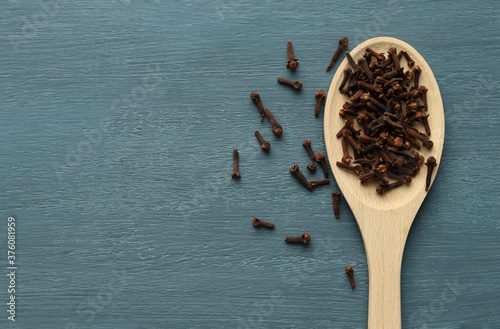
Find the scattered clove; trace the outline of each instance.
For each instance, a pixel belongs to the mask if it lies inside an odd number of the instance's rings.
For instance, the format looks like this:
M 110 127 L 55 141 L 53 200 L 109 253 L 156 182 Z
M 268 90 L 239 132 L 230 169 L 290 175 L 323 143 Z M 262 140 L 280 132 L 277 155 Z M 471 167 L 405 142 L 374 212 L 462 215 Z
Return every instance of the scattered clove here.
M 233 151 L 233 171 L 231 175 L 232 178 L 235 179 L 240 179 L 241 177 L 240 173 L 239 172 L 239 154 L 236 148 Z
M 319 91 L 318 89 L 315 96 L 316 98 L 316 102 L 314 115 L 317 117 L 319 116 L 322 103 L 325 98 L 325 93 L 323 90 L 319 89 Z
M 428 170 L 427 169 L 426 184 L 425 190 L 426 192 L 429 190 L 432 176 L 432 173 L 435 166 L 437 166 L 437 162 L 435 157 L 431 156 L 430 156 L 425 164 L 427 166 Z
M 255 227 L 259 227 L 274 228 L 275 225 L 272 223 L 265 221 L 263 221 L 259 219 L 254 217 L 252 221 L 253 226 Z
M 353 266 L 347 266 L 345 270 L 349 278 L 352 289 L 356 288 L 355 287 L 355 283 L 353 274 L 354 270 L 352 267 Z
M 312 172 L 316 171 L 316 166 L 314 162 L 310 162 L 307 166 L 307 169 Z
M 264 139 L 263 137 L 257 129 L 255 132 L 255 134 L 257 138 L 261 144 L 261 149 L 265 151 L 269 151 L 270 149 L 270 142 Z
M 290 41 L 287 43 L 288 57 L 287 64 L 287 68 L 290 68 L 291 70 L 295 70 L 298 65 L 298 58 L 295 58 L 293 51 L 293 47 L 291 42 Z
M 302 144 L 308 153 L 311 159 L 311 160 L 316 161 L 315 153 L 313 151 L 311 147 L 311 140 L 307 139 L 305 139 Z
M 339 218 L 339 201 L 341 194 L 341 192 L 332 192 L 333 204 L 334 217 Z
M 250 94 L 250 98 L 254 101 L 258 108 L 261 116 L 261 122 L 263 121 L 264 117 L 264 109 L 260 96 L 257 92 L 253 92 Z
M 326 179 L 322 180 L 312 180 L 311 179 L 310 184 L 312 187 L 316 187 L 322 185 L 326 185 L 330 183 L 330 180 Z
M 285 237 L 285 242 L 290 243 L 298 243 L 307 244 L 310 242 L 311 238 L 312 237 L 308 234 L 304 233 L 303 235 L 294 237 Z
M 273 133 L 279 136 L 282 134 L 283 130 L 282 126 L 279 124 L 272 114 L 269 109 L 265 108 L 264 111 L 265 114 L 268 118 L 271 124 Z
M 331 71 L 330 70 L 333 65 L 338 59 L 338 58 L 343 50 L 348 46 L 348 38 L 344 37 L 339 40 L 339 45 L 326 69 L 327 71 Z
M 314 189 L 309 182 L 305 177 L 301 171 L 299 170 L 299 166 L 297 165 L 293 165 L 289 170 L 292 175 L 305 187 L 310 191 L 312 192 Z
M 276 80 L 280 83 L 286 85 L 291 86 L 293 89 L 298 90 L 302 88 L 302 82 L 297 80 L 298 81 L 294 81 L 284 78 L 280 77 Z
M 328 168 L 325 159 L 325 155 L 322 153 L 317 153 L 315 156 L 316 161 L 321 165 L 325 178 L 328 178 L 329 176 Z

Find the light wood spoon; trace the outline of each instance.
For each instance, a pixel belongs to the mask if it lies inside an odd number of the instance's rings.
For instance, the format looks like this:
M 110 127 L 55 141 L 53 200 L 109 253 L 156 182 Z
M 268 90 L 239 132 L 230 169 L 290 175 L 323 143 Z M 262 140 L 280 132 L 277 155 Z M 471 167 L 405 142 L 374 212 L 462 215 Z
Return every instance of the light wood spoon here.
M 344 125 L 344 119 L 339 116 L 339 111 L 348 98 L 340 93 L 339 87 L 343 78 L 343 72 L 349 64 L 345 58 L 332 81 L 325 104 L 324 133 L 329 162 L 337 183 L 350 207 L 356 219 L 363 238 L 367 258 L 369 275 L 369 300 L 368 329 L 401 329 L 400 280 L 402 258 L 406 239 L 415 216 L 426 195 L 425 186 L 427 168 L 424 164 L 411 183 L 381 195 L 376 193 L 376 182 L 361 185 L 357 176 L 340 168 L 336 164 L 343 156 L 341 141 L 335 135 Z M 350 52 L 355 61 L 361 58 L 367 47 L 385 55 L 390 47 L 396 47 L 397 51 L 405 50 L 422 70 L 419 81 L 428 88 L 427 96 L 428 104 L 428 120 L 431 130 L 431 139 L 434 143 L 433 148 L 429 150 L 423 146 L 418 152 L 427 158 L 431 155 L 435 157 L 439 166 L 443 147 L 445 130 L 443 105 L 438 85 L 430 68 L 422 56 L 412 47 L 406 43 L 397 39 L 385 37 L 379 37 L 365 41 Z M 408 70 L 407 62 L 403 57 L 400 63 Z M 435 167 L 432 179 L 433 181 L 438 168 Z

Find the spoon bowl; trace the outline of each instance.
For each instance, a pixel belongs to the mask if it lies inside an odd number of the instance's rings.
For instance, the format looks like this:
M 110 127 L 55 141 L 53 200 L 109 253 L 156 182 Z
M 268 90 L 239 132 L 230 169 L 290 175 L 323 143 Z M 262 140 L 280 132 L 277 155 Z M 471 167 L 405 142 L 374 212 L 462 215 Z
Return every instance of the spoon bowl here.
M 380 195 L 375 192 L 376 184 L 368 182 L 362 185 L 357 176 L 340 168 L 336 164 L 343 156 L 341 141 L 335 134 L 345 125 L 344 118 L 339 116 L 339 111 L 349 98 L 340 93 L 339 88 L 344 75 L 343 71 L 350 65 L 346 58 L 340 65 L 331 83 L 325 105 L 324 131 L 326 147 L 331 168 L 337 183 L 350 207 L 355 217 L 362 235 L 367 257 L 369 276 L 369 302 L 368 329 L 379 329 L 386 328 L 401 329 L 400 282 L 401 264 L 405 242 L 414 219 L 426 195 L 425 184 L 427 167 L 423 165 L 410 184 L 406 184 L 394 190 Z M 439 166 L 444 142 L 444 113 L 442 101 L 437 82 L 430 68 L 422 56 L 410 45 L 400 40 L 386 37 L 378 37 L 363 42 L 350 52 L 355 62 L 361 58 L 367 47 L 384 55 L 390 47 L 406 51 L 422 70 L 418 83 L 427 87 L 428 121 L 431 131 L 431 140 L 435 143 L 431 149 L 423 147 L 419 151 L 426 159 L 431 155 L 435 157 Z M 402 59 L 401 66 L 408 70 L 406 60 Z M 439 167 L 434 168 L 431 184 Z

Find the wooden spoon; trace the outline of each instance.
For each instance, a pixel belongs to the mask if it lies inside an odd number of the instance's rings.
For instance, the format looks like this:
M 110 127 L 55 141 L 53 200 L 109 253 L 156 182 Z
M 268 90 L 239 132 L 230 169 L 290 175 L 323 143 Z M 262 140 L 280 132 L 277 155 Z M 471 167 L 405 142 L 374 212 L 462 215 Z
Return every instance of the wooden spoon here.
M 418 210 L 426 195 L 425 186 L 427 167 L 423 164 L 420 172 L 414 177 L 412 182 L 382 195 L 376 193 L 376 182 L 361 185 L 357 176 L 336 166 L 336 162 L 343 157 L 341 142 L 335 135 L 344 126 L 344 119 L 339 116 L 339 110 L 348 98 L 339 92 L 339 87 L 343 78 L 343 72 L 349 64 L 345 58 L 332 81 L 326 101 L 324 125 L 325 142 L 331 167 L 336 180 L 356 219 L 364 241 L 369 273 L 369 300 L 368 329 L 401 329 L 400 277 L 403 252 L 408 233 Z M 367 47 L 386 55 L 389 47 L 396 47 L 397 51 L 405 50 L 422 70 L 418 85 L 425 85 L 428 89 L 427 95 L 429 116 L 428 120 L 431 130 L 431 139 L 434 143 L 433 148 L 429 150 L 423 146 L 419 151 L 426 159 L 431 155 L 435 157 L 439 166 L 443 147 L 445 127 L 443 105 L 439 89 L 433 73 L 424 59 L 416 50 L 406 43 L 397 39 L 385 37 L 379 37 L 365 41 L 350 52 L 355 61 L 361 58 Z M 402 57 L 401 64 L 408 70 L 406 60 Z M 433 181 L 438 167 L 434 167 Z

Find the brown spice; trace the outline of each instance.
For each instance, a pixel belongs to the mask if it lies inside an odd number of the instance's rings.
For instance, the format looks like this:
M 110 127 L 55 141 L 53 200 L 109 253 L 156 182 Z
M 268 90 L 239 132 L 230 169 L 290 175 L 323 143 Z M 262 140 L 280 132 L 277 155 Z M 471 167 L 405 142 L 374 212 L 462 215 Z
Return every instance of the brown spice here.
M 326 179 L 322 180 L 311 180 L 310 183 L 311 186 L 316 187 L 322 185 L 326 185 L 330 183 L 330 180 Z
M 264 117 L 264 109 L 260 96 L 257 92 L 253 92 L 250 94 L 250 98 L 254 101 L 258 108 L 261 116 L 261 122 L 263 121 Z
M 311 238 L 312 237 L 308 234 L 304 233 L 303 235 L 294 237 L 285 237 L 285 242 L 290 243 L 298 243 L 307 244 L 310 242 Z
M 325 178 L 328 178 L 329 176 L 328 168 L 325 159 L 325 155 L 322 153 L 317 153 L 315 157 L 316 161 L 321 165 Z
M 259 227 L 274 228 L 275 225 L 272 223 L 265 221 L 263 221 L 259 219 L 254 217 L 252 221 L 253 226 L 255 227 Z
M 348 38 L 344 37 L 339 40 L 339 45 L 326 69 L 327 71 L 331 71 L 330 70 L 333 65 L 338 59 L 338 58 L 343 50 L 348 46 Z
M 316 161 L 315 153 L 313 151 L 311 147 L 311 140 L 307 139 L 305 139 L 302 144 L 308 153 L 311 159 L 311 160 Z
M 297 165 L 293 165 L 289 170 L 292 175 L 305 187 L 310 191 L 312 192 L 314 189 L 310 184 L 303 174 L 299 169 L 299 166 Z
M 314 162 L 310 162 L 307 166 L 307 169 L 312 172 L 316 171 L 316 166 Z
M 346 52 L 346 57 L 354 72 L 355 72 L 359 69 L 358 66 L 351 56 L 349 52 Z
M 280 77 L 276 80 L 280 83 L 286 85 L 291 86 L 293 89 L 298 90 L 302 88 L 302 82 L 297 80 L 298 81 L 294 81 L 284 78 Z
M 352 289 L 356 288 L 355 287 L 355 283 L 353 274 L 354 270 L 352 267 L 353 266 L 347 266 L 345 270 L 349 278 Z
M 420 67 L 418 66 L 417 66 L 413 69 L 414 79 L 414 84 L 413 88 L 416 89 L 418 89 L 419 85 L 419 78 L 420 74 L 422 71 Z
M 270 142 L 264 139 L 260 132 L 256 130 L 255 133 L 255 134 L 257 138 L 261 144 L 261 149 L 265 151 L 269 151 L 270 149 Z
M 362 168 L 361 165 L 351 166 L 341 162 L 339 162 L 337 160 L 336 165 L 339 167 L 353 172 L 358 175 L 362 172 Z
M 291 42 L 290 41 L 287 43 L 288 57 L 287 64 L 287 68 L 290 68 L 291 70 L 295 70 L 298 65 L 298 58 L 295 58 L 293 51 L 293 47 Z
M 437 162 L 435 157 L 431 156 L 430 156 L 425 164 L 427 166 L 428 170 L 427 169 L 426 184 L 425 191 L 429 191 L 432 175 L 432 173 L 435 166 L 437 166 Z
M 325 93 L 323 90 L 319 89 L 319 91 L 318 89 L 315 96 L 316 98 L 316 102 L 314 115 L 317 117 L 319 116 L 322 103 L 325 98 Z
M 240 173 L 239 172 L 239 154 L 236 148 L 233 151 L 233 171 L 231 175 L 232 178 L 235 179 L 240 179 L 241 177 Z
M 341 192 L 332 192 L 333 204 L 334 217 L 339 218 L 339 201 L 341 194 Z
M 430 128 L 427 116 L 422 114 L 428 107 L 425 86 L 419 86 L 419 78 L 422 71 L 418 65 L 411 71 L 406 71 L 400 62 L 404 56 L 409 67 L 415 65 L 410 56 L 404 51 L 397 52 L 396 48 L 390 47 L 387 57 L 368 48 L 356 63 L 349 53 L 345 53 L 350 66 L 345 72 L 340 92 L 350 98 L 339 111 L 339 115 L 346 118 L 346 123 L 336 136 L 341 139 L 343 155 L 337 166 L 357 174 L 362 184 L 370 180 L 378 180 L 379 186 L 376 191 L 381 194 L 389 190 L 411 182 L 411 177 L 417 173 L 422 162 L 422 156 L 411 148 L 420 149 L 421 145 L 429 149 L 433 148 L 433 142 L 429 139 Z M 425 134 L 419 131 L 414 125 L 419 122 L 425 127 Z M 355 117 L 363 132 L 357 131 L 352 123 Z M 349 165 L 354 157 L 356 166 Z M 350 71 L 355 73 L 354 77 L 349 77 Z
M 396 182 L 385 185 L 379 185 L 376 190 L 378 192 L 376 193 L 382 194 L 389 190 L 393 189 L 402 185 L 403 183 L 398 181 Z
M 411 58 L 407 52 L 406 51 L 402 51 L 404 57 L 405 57 L 409 67 L 412 67 L 415 63 Z
M 424 106 L 424 110 L 427 111 L 428 111 L 428 107 L 426 94 L 428 90 L 425 86 L 422 85 L 418 87 L 418 90 L 421 95 Z
M 269 109 L 265 108 L 264 111 L 264 113 L 269 120 L 271 124 L 273 133 L 279 136 L 282 134 L 283 130 L 282 126 L 279 124 Z
M 349 143 L 346 138 L 342 138 L 342 144 L 343 156 L 341 161 L 346 164 L 348 164 L 351 162 L 352 158 L 350 154 L 349 153 Z
M 344 71 L 344 77 L 342 81 L 340 87 L 339 85 L 339 90 L 341 93 L 345 93 L 344 88 L 349 80 L 352 76 L 354 74 L 351 68 L 346 68 Z

